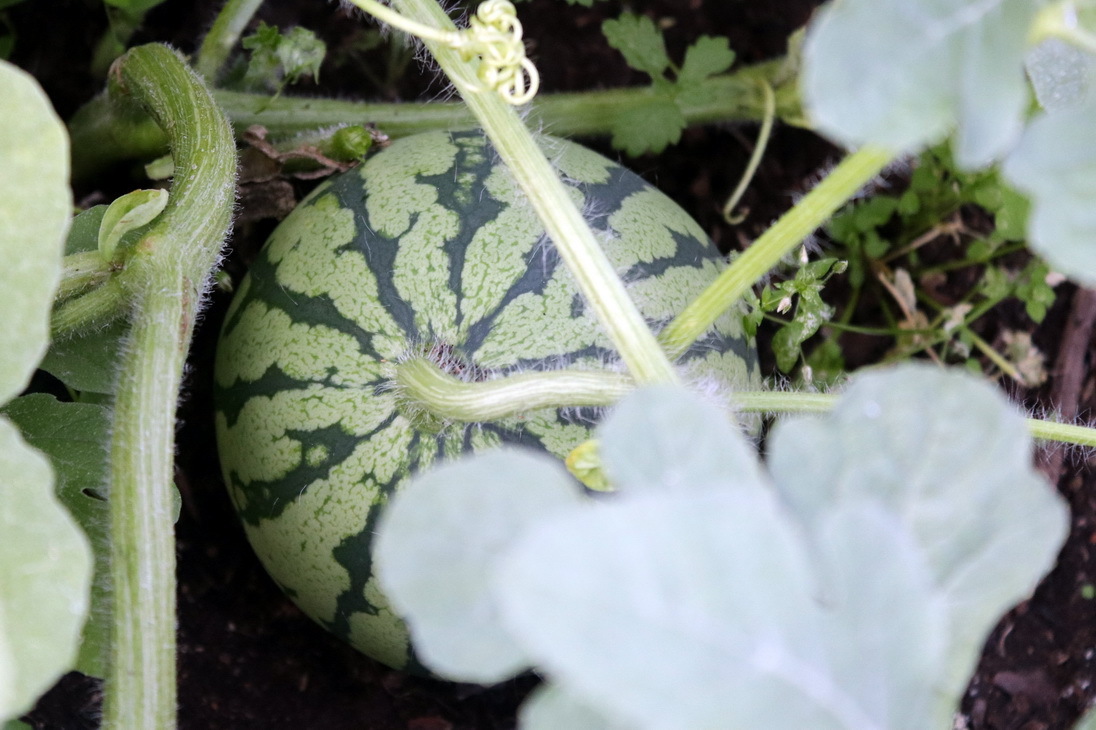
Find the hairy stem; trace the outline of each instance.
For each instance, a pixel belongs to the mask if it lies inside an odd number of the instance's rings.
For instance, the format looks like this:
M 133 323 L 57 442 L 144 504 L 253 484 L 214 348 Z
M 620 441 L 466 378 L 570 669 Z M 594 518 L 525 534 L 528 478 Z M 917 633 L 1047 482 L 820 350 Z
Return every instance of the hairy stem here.
M 815 230 L 829 220 L 836 211 L 877 175 L 893 160 L 893 154 L 877 147 L 866 147 L 847 156 L 833 171 L 767 230 L 741 255 L 696 299 L 662 330 L 659 338 L 670 358 L 676 358 L 709 329 L 722 314 L 743 296 L 748 289 Z
M 636 382 L 623 374 L 600 371 L 566 370 L 526 373 L 480 382 L 466 382 L 445 372 L 434 363 L 422 357 L 399 363 L 395 379 L 401 396 L 412 407 L 440 420 L 466 423 L 492 421 L 517 416 L 535 409 L 589 406 L 611 406 L 636 388 Z M 839 402 L 840 394 L 767 391 L 736 391 L 729 398 L 731 407 L 738 413 L 777 414 L 817 414 L 829 412 Z M 1096 447 L 1096 428 L 1057 423 L 1028 417 L 1025 421 L 1032 436 L 1037 439 L 1092 447 Z
M 110 265 L 104 262 L 100 252 L 95 251 L 83 251 L 67 255 L 63 261 L 62 278 L 55 297 L 57 301 L 62 301 L 103 283 L 110 278 L 111 272 Z
M 130 303 L 126 290 L 118 279 L 112 278 L 101 285 L 81 295 L 67 300 L 56 306 L 51 317 L 51 335 L 53 339 L 58 340 L 98 329 L 123 316 L 129 311 Z
M 216 90 L 213 96 L 229 116 L 238 134 L 252 125 L 265 126 L 273 139 L 339 125 L 373 123 L 392 139 L 430 130 L 466 128 L 477 124 L 474 114 L 461 102 L 420 102 L 379 104 L 331 99 L 310 99 Z M 73 141 L 74 173 L 77 178 L 85 177 L 104 166 L 126 160 L 152 158 L 163 154 L 167 145 L 162 131 L 146 116 L 117 106 L 100 96 L 87 103 L 68 124 Z M 529 105 L 529 125 L 563 137 L 607 135 L 617 126 L 619 119 L 661 101 L 651 87 L 640 87 L 541 95 Z M 688 124 L 762 120 L 765 106 L 761 83 L 775 78 L 781 67 L 779 62 L 768 62 L 702 81 L 705 92 L 681 110 Z M 789 83 L 777 89 L 777 116 L 792 122 L 800 120 L 801 110 Z
M 398 364 L 396 379 L 401 397 L 416 409 L 421 409 L 437 419 L 460 422 L 481 422 L 498 420 L 541 408 L 551 408 L 611 405 L 635 388 L 635 381 L 625 375 L 600 371 L 563 370 L 517 374 L 495 380 L 476 382 L 466 382 L 444 372 L 434 363 L 424 358 L 415 358 Z
M 735 392 L 731 397 L 732 404 L 736 411 L 746 413 L 776 414 L 781 413 L 823 413 L 832 410 L 840 398 L 840 394 L 829 394 L 792 392 L 759 391 L 755 392 Z M 1028 417 L 1025 422 L 1033 438 L 1040 440 L 1091 447 L 1096 447 L 1096 428 L 1059 423 Z
M 657 381 L 676 382 L 677 375 L 642 316 L 626 292 L 623 284 L 553 168 L 513 108 L 496 93 L 484 90 L 477 76 L 476 60 L 465 61 L 457 50 L 428 38 L 423 41 L 463 98 L 522 189 L 577 283 L 577 287 L 601 323 L 629 370 L 639 383 Z M 455 26 L 434 0 L 397 0 L 395 4 L 411 21 L 447 32 L 455 31 Z
M 201 81 L 174 52 L 159 44 L 132 49 L 112 67 L 110 94 L 134 98 L 168 133 L 176 171 L 169 204 L 152 229 L 136 245 L 121 279 L 132 297 L 131 330 L 121 363 L 111 443 L 111 518 L 114 633 L 104 712 L 104 728 L 175 728 L 175 560 L 172 505 L 175 415 L 183 367 L 195 318 L 231 219 L 234 196 L 235 148 L 229 125 Z

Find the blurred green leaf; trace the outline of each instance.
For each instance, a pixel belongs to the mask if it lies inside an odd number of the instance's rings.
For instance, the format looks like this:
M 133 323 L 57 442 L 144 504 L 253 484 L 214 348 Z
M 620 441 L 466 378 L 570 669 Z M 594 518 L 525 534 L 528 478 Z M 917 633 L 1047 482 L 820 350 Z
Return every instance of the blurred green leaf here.
M 710 76 L 722 73 L 728 70 L 734 64 L 735 54 L 729 47 L 728 39 L 724 37 L 715 37 L 704 35 L 699 38 L 687 49 L 684 61 L 677 75 L 679 83 L 686 84 L 699 83 Z
M 0 417 L 0 533 L 4 536 L 0 543 L 0 719 L 4 720 L 19 716 L 74 663 L 88 607 L 92 565 L 91 552 L 84 534 L 53 495 L 53 474 L 45 458 L 25 443 L 8 419 Z
M 0 262 L 0 291 L 4 295 L 3 315 L 0 319 L 0 404 L 6 401 L 23 389 L 45 351 L 48 342 L 50 311 L 61 268 L 61 254 L 70 220 L 72 203 L 69 181 L 68 139 L 65 129 L 36 81 L 29 75 L 4 61 L 0 61 L 0 146 Z
M 779 424 L 770 437 L 770 469 L 783 496 L 808 527 L 842 503 L 863 500 L 883 505 L 899 516 L 926 556 L 936 590 L 947 603 L 951 618 L 947 665 L 936 679 L 939 691 L 958 699 L 989 630 L 1000 615 L 1034 588 L 1035 580 L 1051 567 L 1068 529 L 1068 512 L 1060 497 L 1032 466 L 1032 444 L 1022 417 L 990 384 L 961 373 L 911 365 L 896 370 L 857 376 L 835 410 L 823 418 L 788 419 Z
M 646 152 L 660 153 L 669 145 L 677 143 L 686 124 L 686 120 L 673 98 L 665 96 L 651 99 L 642 109 L 631 110 L 620 115 L 614 123 L 612 134 L 612 143 L 615 148 L 623 150 L 629 155 L 637 156 Z
M 986 165 L 1006 152 L 1020 132 L 1027 103 L 1027 85 L 1023 68 L 1028 32 L 1040 4 L 1026 0 L 845 0 L 823 6 L 811 21 L 804 47 L 803 95 L 809 115 L 820 132 L 851 148 L 871 143 L 902 153 L 914 153 L 956 131 L 956 158 L 963 168 Z
M 732 414 L 692 393 L 671 386 L 653 386 L 642 389 L 616 406 L 599 428 L 599 452 L 605 472 L 617 488 L 632 491 L 687 491 L 727 487 L 743 481 L 751 485 L 764 480 L 755 459 L 755 451 L 735 425 Z
M 1042 115 L 1030 124 L 1017 147 L 1005 162 L 1003 172 L 1010 183 L 1030 197 L 1031 205 L 1028 223 L 1030 245 L 1058 271 L 1085 285 L 1096 286 L 1096 219 L 1092 214 L 1093 191 L 1096 187 L 1096 144 L 1091 125 L 1096 111 L 1096 98 L 1085 103 Z
M 649 17 L 626 12 L 622 14 L 616 19 L 605 20 L 602 25 L 602 31 L 610 46 L 619 51 L 631 68 L 646 73 L 654 78 L 661 77 L 670 66 L 662 34 Z

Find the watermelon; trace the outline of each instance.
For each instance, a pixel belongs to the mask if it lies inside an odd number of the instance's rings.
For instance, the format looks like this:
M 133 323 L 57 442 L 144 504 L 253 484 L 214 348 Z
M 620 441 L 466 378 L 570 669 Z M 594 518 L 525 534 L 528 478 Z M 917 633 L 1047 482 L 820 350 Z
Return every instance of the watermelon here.
M 622 371 L 621 360 L 587 306 L 516 182 L 479 131 L 427 132 L 397 141 L 361 166 L 322 183 L 279 225 L 239 286 L 222 328 L 215 369 L 216 431 L 224 479 L 251 545 L 272 577 L 308 616 L 365 653 L 393 667 L 417 669 L 405 627 L 379 591 L 372 571 L 371 542 L 380 509 L 414 472 L 466 452 L 514 443 L 562 456 L 589 437 L 599 410 L 587 407 L 543 409 L 488 423 L 456 423 L 427 418 L 394 387 L 395 368 L 408 357 L 425 357 L 466 381 L 563 368 Z M 724 262 L 701 228 L 671 200 L 625 168 L 577 144 L 545 137 L 542 143 L 639 307 L 654 329 L 664 325 L 718 275 Z M 758 381 L 756 351 L 741 328 L 741 312 L 731 311 L 679 360 L 683 379 L 704 388 L 742 388 Z

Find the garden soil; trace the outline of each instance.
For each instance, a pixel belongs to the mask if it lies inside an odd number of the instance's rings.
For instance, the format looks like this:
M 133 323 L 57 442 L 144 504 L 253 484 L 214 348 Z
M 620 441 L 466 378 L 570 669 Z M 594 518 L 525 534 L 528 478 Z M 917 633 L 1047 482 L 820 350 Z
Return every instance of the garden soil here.
M 184 503 L 178 526 L 179 724 L 185 730 L 249 729 L 488 730 L 515 727 L 515 710 L 537 679 L 527 677 L 489 689 L 431 681 L 388 670 L 343 645 L 303 616 L 264 573 L 245 541 L 221 483 L 212 433 L 211 366 L 215 337 L 230 295 L 217 292 L 197 331 L 180 413 L 177 481 Z M 1072 532 L 1055 568 L 1030 598 L 1006 615 L 990 636 L 963 703 L 956 726 L 980 730 L 1056 730 L 1070 727 L 1093 696 L 1096 666 L 1096 476 L 1092 454 L 1059 450 L 1039 453 L 1038 462 L 1073 507 Z M 600 22 L 629 6 L 661 21 L 675 58 L 700 34 L 727 35 L 742 62 L 753 62 L 783 54 L 787 35 L 806 21 L 816 3 L 805 0 L 717 0 L 605 1 L 587 9 L 555 0 L 523 2 L 520 13 L 547 92 L 642 83 L 600 37 Z M 756 128 L 748 125 L 692 129 L 665 154 L 624 160 L 694 214 L 723 250 L 740 249 L 758 235 L 837 159 L 836 151 L 807 132 L 779 126 L 742 204 L 749 212 L 744 222 L 732 227 L 720 218 L 722 202 L 738 180 L 753 143 Z M 1096 414 L 1096 375 L 1092 368 L 1096 296 L 1064 284 L 1046 320 L 1036 328 L 1019 305 L 1003 304 L 979 322 L 979 335 L 993 343 L 1006 330 L 1027 330 L 1048 359 L 1049 382 L 1035 391 L 1002 385 L 1024 408 L 1082 419 Z M 317 84 L 285 92 L 367 99 L 433 98 L 446 93 L 436 73 L 410 60 L 401 74 L 383 72 L 384 50 L 369 50 L 370 24 L 332 2 L 268 1 L 258 17 L 284 28 L 297 24 L 316 30 L 332 51 Z M 9 19 L 18 32 L 13 60 L 38 77 L 65 118 L 103 86 L 88 70 L 92 47 L 106 25 L 98 2 L 35 0 L 9 9 Z M 245 187 L 226 271 L 237 281 L 292 197 L 305 193 L 309 183 L 278 179 L 275 185 Z M 100 682 L 70 673 L 26 719 L 37 729 L 71 730 L 96 727 L 102 695 Z M 216 3 L 170 0 L 153 11 L 133 41 L 164 41 L 191 53 L 216 12 Z M 87 205 L 109 199 L 135 185 L 128 171 L 118 171 L 77 188 L 77 199 Z M 849 337 L 843 343 L 851 366 L 874 363 L 890 345 L 879 338 Z M 901 170 L 881 184 L 902 186 Z M 590 143 L 612 155 L 602 139 Z

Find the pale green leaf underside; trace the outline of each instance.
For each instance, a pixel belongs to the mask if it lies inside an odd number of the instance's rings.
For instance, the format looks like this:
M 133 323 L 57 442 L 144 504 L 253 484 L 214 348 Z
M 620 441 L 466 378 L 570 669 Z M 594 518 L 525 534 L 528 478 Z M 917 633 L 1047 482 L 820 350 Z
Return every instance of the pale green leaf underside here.
M 0 416 L 0 536 L 0 657 L 0 719 L 9 719 L 22 713 L 74 662 L 87 609 L 92 566 L 91 552 L 81 530 L 53 496 L 53 477 L 46 459 L 25 444 L 12 424 Z
M 1027 96 L 1023 67 L 1027 33 L 1040 2 L 1029 0 L 841 0 L 823 9 L 811 24 L 804 47 L 803 93 L 810 117 L 820 131 L 850 148 L 870 143 L 901 153 L 915 152 L 956 130 L 956 159 L 965 168 L 987 164 L 1004 153 L 1020 132 Z
M 92 587 L 90 613 L 84 628 L 76 669 L 90 676 L 105 677 L 109 653 L 110 608 L 109 582 L 110 564 L 107 451 L 110 428 L 110 410 L 103 406 L 87 403 L 63 403 L 46 394 L 32 394 L 15 399 L 3 411 L 20 429 L 27 442 L 44 453 L 50 460 L 57 478 L 56 495 L 86 534 L 93 549 L 96 579 Z
M 1061 40 L 1052 38 L 1041 43 L 1029 52 L 1026 62 L 1026 69 L 1039 104 L 1047 110 L 1058 110 L 1082 103 L 1089 93 L 1096 68 L 1096 59 L 1082 50 Z
M 607 717 L 599 710 L 554 684 L 544 683 L 535 689 L 521 707 L 519 713 L 519 727 L 523 730 L 559 730 L 563 728 L 570 730 L 631 730 L 630 725 L 616 721 Z
M 613 485 L 629 491 L 682 491 L 743 485 L 752 489 L 763 482 L 754 450 L 732 421 L 733 415 L 692 393 L 668 386 L 654 386 L 644 388 L 625 399 L 614 409 L 598 429 L 603 467 Z
M 0 60 L 0 179 L 0 290 L 4 297 L 3 315 L 0 319 L 0 404 L 22 390 L 45 350 L 49 335 L 50 306 L 60 273 L 60 259 L 71 212 L 72 200 L 69 185 L 69 155 L 67 132 L 36 81 L 13 65 Z
M 1004 172 L 1010 183 L 1030 197 L 1032 206 L 1028 224 L 1029 244 L 1057 270 L 1084 285 L 1096 286 L 1096 209 L 1093 204 L 1096 187 L 1096 138 L 1092 133 L 1092 121 L 1096 112 L 1096 100 L 1090 98 L 1083 103 L 1045 114 L 1029 125 L 1017 147 L 1005 162 Z
M 887 728 L 909 730 L 947 725 L 986 633 L 1000 614 L 1029 591 L 1051 563 L 1067 529 L 1067 512 L 1061 500 L 1030 467 L 1031 444 L 1020 417 L 990 386 L 958 373 L 915 367 L 858 377 L 833 415 L 783 423 L 770 439 L 773 478 L 784 498 L 775 501 L 759 477 L 743 476 L 738 488 L 621 490 L 619 496 L 536 523 L 500 560 L 493 589 L 507 630 L 559 687 L 579 701 L 640 728 L 723 727 Z M 631 438 L 637 465 L 651 449 L 667 461 L 655 470 L 665 475 L 696 468 L 680 448 L 667 449 L 624 429 L 599 433 L 603 448 L 626 450 L 615 438 Z M 628 416 L 654 430 L 662 427 L 659 414 L 638 408 Z M 689 431 L 688 405 L 677 421 Z
M 864 501 L 881 505 L 892 512 L 920 547 L 929 568 L 935 593 L 947 603 L 950 625 L 949 658 L 938 684 L 955 699 L 960 695 L 987 632 L 1005 610 L 1032 590 L 1036 578 L 1049 569 L 1068 528 L 1068 511 L 1059 496 L 1032 467 L 1031 443 L 1021 416 L 991 386 L 971 376 L 930 367 L 907 366 L 894 371 L 858 376 L 833 412 L 824 418 L 789 420 L 779 424 L 770 437 L 770 467 L 780 491 L 806 524 L 817 526 L 838 504 Z
M 795 690 L 795 667 L 802 667 L 802 676 L 824 674 L 816 638 L 818 631 L 809 560 L 793 527 L 770 497 L 760 492 L 643 493 L 535 526 L 502 560 L 496 588 L 506 624 L 554 680 L 573 694 L 640 728 L 781 727 L 841 728 L 819 704 Z M 837 705 L 847 704 L 838 688 L 819 700 Z
M 556 512 L 584 506 L 579 488 L 558 462 L 538 453 L 499 450 L 445 465 L 416 477 L 390 504 L 383 515 L 375 544 L 379 581 L 394 606 L 407 620 L 418 654 L 438 675 L 487 683 L 503 680 L 530 666 L 526 655 L 502 627 L 488 587 L 497 558 L 530 523 Z

